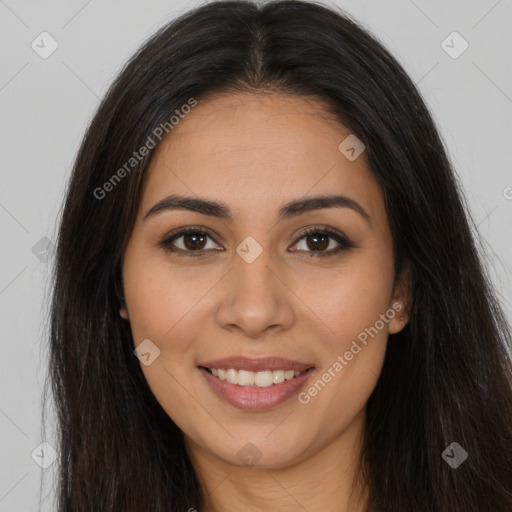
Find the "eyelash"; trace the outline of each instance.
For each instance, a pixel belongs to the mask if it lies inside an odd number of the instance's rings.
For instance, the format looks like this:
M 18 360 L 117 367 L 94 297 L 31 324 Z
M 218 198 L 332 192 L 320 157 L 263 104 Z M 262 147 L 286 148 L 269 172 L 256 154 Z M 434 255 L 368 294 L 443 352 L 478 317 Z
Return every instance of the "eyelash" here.
M 354 247 L 348 238 L 340 233 L 328 227 L 314 227 L 308 229 L 300 235 L 294 245 L 304 238 L 314 234 L 323 234 L 335 240 L 340 245 L 336 248 L 327 252 L 307 251 L 310 257 L 330 257 L 338 254 L 342 251 Z M 189 234 L 200 234 L 208 237 L 218 244 L 209 232 L 200 227 L 191 226 L 186 228 L 181 228 L 166 235 L 158 245 L 168 252 L 177 254 L 182 253 L 183 256 L 200 257 L 204 254 L 205 250 L 199 250 L 195 251 L 172 248 L 170 244 L 182 236 Z

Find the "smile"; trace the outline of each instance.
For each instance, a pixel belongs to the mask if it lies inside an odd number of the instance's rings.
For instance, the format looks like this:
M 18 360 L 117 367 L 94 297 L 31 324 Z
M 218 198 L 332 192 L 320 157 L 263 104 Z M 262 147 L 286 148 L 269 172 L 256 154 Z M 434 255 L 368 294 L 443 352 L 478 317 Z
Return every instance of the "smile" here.
M 231 368 L 227 369 L 215 368 L 207 368 L 215 377 L 233 384 L 245 387 L 254 386 L 262 388 L 268 387 L 282 383 L 286 380 L 290 380 L 301 375 L 302 372 L 298 371 L 278 369 L 279 370 L 269 370 L 257 371 L 239 370 Z
M 312 366 L 304 371 L 282 370 L 261 370 L 256 372 L 244 370 L 198 367 L 209 387 L 218 398 L 234 407 L 248 411 L 263 411 L 278 406 L 297 394 L 304 387 L 306 382 L 316 371 Z

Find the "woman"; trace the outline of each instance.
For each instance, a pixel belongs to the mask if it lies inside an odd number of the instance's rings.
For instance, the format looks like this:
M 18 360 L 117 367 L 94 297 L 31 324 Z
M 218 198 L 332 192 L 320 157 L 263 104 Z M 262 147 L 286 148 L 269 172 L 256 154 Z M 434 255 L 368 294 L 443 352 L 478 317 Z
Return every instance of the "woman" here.
M 475 246 L 464 201 L 435 126 L 418 91 L 394 58 L 369 34 L 343 13 L 311 2 L 291 1 L 265 3 L 220 1 L 194 9 L 158 31 L 131 59 L 109 90 L 90 125 L 77 156 L 62 215 L 57 252 L 51 324 L 51 374 L 59 421 L 60 463 L 58 511 L 187 511 L 262 510 L 501 512 L 512 510 L 512 375 L 510 332 Z

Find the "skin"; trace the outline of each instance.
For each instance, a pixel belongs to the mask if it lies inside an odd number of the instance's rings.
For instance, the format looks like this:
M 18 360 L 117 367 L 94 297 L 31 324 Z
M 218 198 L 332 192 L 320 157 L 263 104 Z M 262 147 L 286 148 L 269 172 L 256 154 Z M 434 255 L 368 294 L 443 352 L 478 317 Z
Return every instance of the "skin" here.
M 381 190 L 368 168 L 364 153 L 351 162 L 337 148 L 351 131 L 325 115 L 325 106 L 318 100 L 276 94 L 223 93 L 202 101 L 179 123 L 157 149 L 146 178 L 138 216 L 123 259 L 123 276 L 126 304 L 120 313 L 130 324 L 136 346 L 149 338 L 161 352 L 151 365 L 140 365 L 156 399 L 185 434 L 187 450 L 207 496 L 201 511 L 259 510 L 363 511 L 368 489 L 355 474 L 365 422 L 365 406 L 381 372 L 388 335 L 404 328 L 398 313 L 372 338 L 324 388 L 305 405 L 296 396 L 266 411 L 245 411 L 232 406 L 215 395 L 196 366 L 200 362 L 236 354 L 252 357 L 279 356 L 312 364 L 316 371 L 299 391 L 305 391 L 346 352 L 360 333 L 374 324 L 395 303 L 405 304 L 407 284 L 402 275 L 394 287 L 392 239 Z M 233 213 L 233 222 L 186 210 L 167 210 L 143 220 L 143 216 L 155 203 L 172 193 L 215 200 L 226 204 Z M 278 222 L 277 212 L 284 203 L 300 198 L 341 193 L 358 202 L 369 214 L 369 222 L 351 208 L 323 208 Z M 159 244 L 172 229 L 199 225 L 212 233 L 202 245 L 203 256 L 167 252 Z M 311 257 L 316 247 L 303 233 L 306 228 L 326 226 L 345 234 L 355 246 L 328 257 Z M 264 250 L 256 260 L 248 264 L 235 250 L 248 235 L 254 238 Z M 245 465 L 236 453 L 249 442 L 256 446 L 261 456 L 254 465 Z M 194 244 L 182 236 L 172 243 L 183 251 Z M 339 245 L 333 238 L 320 251 L 329 252 Z

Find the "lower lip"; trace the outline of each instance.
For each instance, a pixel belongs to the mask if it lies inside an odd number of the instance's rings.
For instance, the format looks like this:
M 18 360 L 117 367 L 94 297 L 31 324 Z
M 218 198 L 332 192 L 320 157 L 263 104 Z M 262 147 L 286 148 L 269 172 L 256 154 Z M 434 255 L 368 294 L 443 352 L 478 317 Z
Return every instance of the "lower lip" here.
M 209 372 L 205 368 L 199 367 L 199 369 L 214 392 L 221 398 L 230 404 L 241 409 L 252 411 L 262 411 L 276 406 L 284 402 L 296 393 L 306 380 L 314 373 L 314 369 L 310 369 L 302 373 L 297 377 L 271 386 L 262 388 L 254 386 L 239 386 L 220 379 Z

